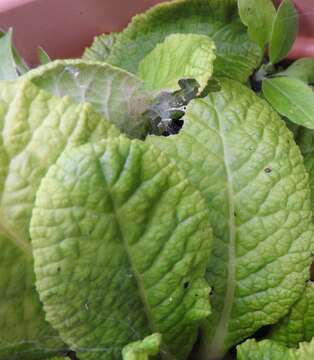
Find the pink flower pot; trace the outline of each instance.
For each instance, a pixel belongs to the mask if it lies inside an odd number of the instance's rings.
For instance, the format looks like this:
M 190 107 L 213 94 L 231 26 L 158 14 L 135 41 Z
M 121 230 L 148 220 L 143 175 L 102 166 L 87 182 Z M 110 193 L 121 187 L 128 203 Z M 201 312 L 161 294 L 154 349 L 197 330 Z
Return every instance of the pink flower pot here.
M 299 34 L 297 39 L 291 51 L 288 56 L 291 59 L 295 59 L 303 57 L 314 57 L 314 0 L 294 0 L 295 4 L 300 16 L 299 22 L 300 22 Z M 275 0 L 275 3 L 279 4 L 282 0 Z
M 43 47 L 52 58 L 63 58 L 80 56 L 84 48 L 90 44 L 94 36 L 104 32 L 119 31 L 126 25 L 132 16 L 145 10 L 149 7 L 165 0 L 0 0 L 0 28 L 5 30 L 12 26 L 14 30 L 14 42 L 21 54 L 31 66 L 37 63 L 37 46 Z M 289 56 L 291 58 L 297 58 L 307 56 L 314 57 L 314 0 L 294 0 L 300 14 L 300 34 Z M 273 0 L 279 4 L 281 0 Z
M 36 53 L 38 46 L 43 47 L 52 58 L 59 58 L 76 57 L 81 55 L 84 48 L 90 44 L 94 36 L 106 32 L 119 31 L 123 29 L 134 14 L 144 11 L 162 0 L 0 0 L 0 28 L 5 30 L 11 27 L 14 29 L 14 42 L 22 56 L 25 58 L 30 65 L 34 65 L 38 62 Z

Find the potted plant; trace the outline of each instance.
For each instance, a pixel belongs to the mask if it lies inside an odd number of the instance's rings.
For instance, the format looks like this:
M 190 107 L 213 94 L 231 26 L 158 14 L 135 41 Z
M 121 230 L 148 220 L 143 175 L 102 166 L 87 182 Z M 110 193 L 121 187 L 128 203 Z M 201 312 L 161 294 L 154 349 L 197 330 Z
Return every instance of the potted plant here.
M 138 360 L 159 359 L 206 360 L 291 359 L 308 360 L 314 358 L 314 289 L 311 271 L 313 261 L 314 117 L 314 58 L 301 58 L 294 62 L 286 59 L 298 34 L 299 16 L 292 0 L 283 0 L 276 9 L 271 0 L 178 0 L 159 4 L 134 17 L 123 31 L 100 34 L 78 59 L 52 60 L 43 49 L 38 52 L 40 65 L 31 70 L 12 44 L 12 30 L 2 33 L 0 39 L 0 291 L 0 360 L 66 358 L 85 360 Z

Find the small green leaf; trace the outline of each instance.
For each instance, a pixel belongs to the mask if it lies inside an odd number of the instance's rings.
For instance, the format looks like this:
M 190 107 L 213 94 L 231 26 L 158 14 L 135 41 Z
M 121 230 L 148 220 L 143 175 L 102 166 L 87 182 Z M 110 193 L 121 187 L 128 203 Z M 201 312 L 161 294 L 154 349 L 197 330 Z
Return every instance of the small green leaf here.
M 10 29 L 7 33 L 3 34 L 0 38 L 0 52 L 1 56 L 0 65 L 0 80 L 13 80 L 17 79 L 19 75 L 18 74 L 14 57 L 12 46 L 12 29 Z
M 273 65 L 283 59 L 289 52 L 296 38 L 298 31 L 298 25 L 299 23 L 298 14 L 292 1 L 290 0 L 283 0 L 278 9 L 273 25 L 270 43 L 269 52 L 270 60 Z
M 86 48 L 84 53 L 82 57 L 82 59 L 86 60 L 97 61 L 105 62 L 107 58 L 109 55 L 118 35 L 117 33 L 111 33 L 109 34 L 103 34 L 94 38 L 94 40 L 92 44 L 89 48 Z
M 277 74 L 299 79 L 308 84 L 310 84 L 314 83 L 314 59 L 310 58 L 304 58 L 296 61 L 284 71 L 280 73 Z
M 277 111 L 282 115 L 287 117 L 291 121 L 299 125 L 305 126 L 310 129 L 314 129 L 314 94 L 312 88 L 304 83 L 303 81 L 293 78 L 285 77 L 276 77 L 265 79 L 262 84 L 262 90 L 265 97 L 272 106 Z
M 158 43 L 162 43 L 168 35 L 181 33 L 186 34 L 201 34 L 211 37 L 217 48 L 217 58 L 214 64 L 214 71 L 215 77 L 228 77 L 245 83 L 248 78 L 259 65 L 262 57 L 262 52 L 258 45 L 249 39 L 245 28 L 240 21 L 237 12 L 237 4 L 235 0 L 178 0 L 180 1 L 163 2 L 150 9 L 146 13 L 135 16 L 128 26 L 118 37 L 107 60 L 109 63 L 137 74 L 140 61 L 152 51 Z
M 123 360 L 148 360 L 150 355 L 151 356 L 157 355 L 160 349 L 161 341 L 162 338 L 160 334 L 157 333 L 152 335 L 145 338 L 144 340 L 131 343 L 125 347 L 122 352 Z
M 215 48 L 214 42 L 208 37 L 204 35 L 194 34 L 174 34 L 167 36 L 163 43 L 157 45 L 139 64 L 138 73 L 139 77 L 144 81 L 145 87 L 149 90 L 169 90 L 171 91 L 180 89 L 178 83 L 180 79 L 194 79 L 200 84 L 199 93 L 205 88 L 213 72 L 213 63 L 216 57 L 214 52 Z
M 289 348 L 274 341 L 266 340 L 258 342 L 254 339 L 250 339 L 245 342 L 237 347 L 237 359 L 240 360 L 306 360 L 313 360 L 314 356 L 314 338 L 310 343 L 304 342 L 300 343 L 297 349 L 293 348 Z
M 270 40 L 272 29 L 273 22 L 275 18 L 276 14 L 276 10 L 271 0 L 238 0 L 239 14 L 242 21 L 244 25 L 248 26 L 248 34 L 250 38 L 254 41 L 263 49 Z
M 43 48 L 39 47 L 37 51 L 38 56 L 40 64 L 43 65 L 47 64 L 51 62 L 51 60 L 49 56 Z

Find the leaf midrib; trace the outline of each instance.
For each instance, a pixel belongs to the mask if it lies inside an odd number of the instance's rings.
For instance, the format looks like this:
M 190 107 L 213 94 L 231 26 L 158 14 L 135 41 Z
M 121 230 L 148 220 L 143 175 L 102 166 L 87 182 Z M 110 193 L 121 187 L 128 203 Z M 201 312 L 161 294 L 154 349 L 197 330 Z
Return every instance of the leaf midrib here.
M 131 271 L 134 275 L 141 300 L 144 307 L 144 310 L 149 327 L 152 332 L 157 332 L 153 325 L 153 321 L 151 317 L 147 299 L 145 293 L 144 288 L 141 281 L 140 275 L 137 271 L 133 263 L 130 249 L 128 244 L 124 236 L 121 224 L 122 221 L 120 220 L 118 210 L 112 196 L 110 187 L 107 181 L 106 176 L 104 172 L 99 159 L 97 159 L 98 166 L 104 182 L 108 190 L 108 197 L 111 203 L 112 208 L 117 225 L 119 237 L 122 241 L 123 245 L 128 261 Z M 131 155 L 130 152 L 133 150 L 129 148 L 129 153 L 126 159 L 125 164 L 127 160 Z
M 232 174 L 228 160 L 230 157 L 228 147 L 221 125 L 219 114 L 216 114 L 219 126 L 217 133 L 220 137 L 223 151 L 222 156 L 224 160 L 224 165 L 226 174 L 227 186 L 227 198 L 229 206 L 228 219 L 229 240 L 228 249 L 227 280 L 227 285 L 224 299 L 224 303 L 214 335 L 208 347 L 208 354 L 209 358 L 220 358 L 224 352 L 224 344 L 228 331 L 229 322 L 234 301 L 234 297 L 236 282 L 235 274 L 236 268 L 236 254 L 235 250 L 236 242 L 236 226 L 234 214 L 235 212 L 234 193 L 233 188 Z

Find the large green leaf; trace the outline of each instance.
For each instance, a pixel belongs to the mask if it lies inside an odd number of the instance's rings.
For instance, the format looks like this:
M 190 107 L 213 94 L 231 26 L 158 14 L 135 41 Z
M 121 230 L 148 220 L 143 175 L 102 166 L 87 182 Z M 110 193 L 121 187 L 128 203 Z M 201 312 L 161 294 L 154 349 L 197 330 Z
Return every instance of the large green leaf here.
M 31 231 L 38 288 L 48 319 L 64 338 L 78 353 L 79 359 L 121 359 L 121 349 L 130 342 L 139 340 L 155 331 L 163 335 L 163 352 L 166 359 L 172 354 L 175 359 L 184 359 L 194 343 L 199 322 L 210 313 L 208 293 L 209 289 L 204 277 L 211 239 L 211 230 L 206 207 L 200 194 L 160 152 L 144 143 L 122 137 L 97 144 L 83 146 L 64 153 L 55 165 L 50 168 L 38 191 L 31 224 Z
M 158 355 L 160 349 L 161 341 L 161 334 L 154 334 L 147 337 L 143 340 L 136 341 L 128 345 L 122 350 L 123 360 L 148 360 L 150 356 Z
M 299 342 L 310 341 L 314 336 L 314 284 L 311 282 L 309 282 L 306 287 L 304 292 L 302 296 L 293 306 L 290 311 L 288 315 L 281 320 L 272 330 L 271 339 L 285 344 L 290 347 L 297 347 Z
M 280 76 L 282 77 L 277 77 L 265 79 L 262 84 L 262 90 L 264 95 L 267 100 L 273 107 L 276 110 L 282 115 L 287 117 L 288 119 L 296 124 L 304 126 L 310 129 L 314 129 L 314 93 L 312 88 L 299 79 L 295 78 Z
M 237 347 L 237 359 L 240 360 L 284 360 L 312 360 L 314 357 L 314 339 L 309 343 L 304 342 L 299 344 L 298 349 L 290 349 L 280 344 L 270 340 L 265 340 L 257 343 L 255 339 L 249 339 L 243 344 Z
M 156 6 L 144 14 L 136 16 L 129 25 L 118 37 L 107 60 L 111 63 L 132 72 L 137 74 L 139 64 L 143 58 L 153 50 L 158 43 L 163 42 L 168 35 L 176 33 L 192 33 L 210 36 L 217 46 L 217 59 L 214 67 L 215 75 L 230 77 L 245 82 L 254 69 L 258 67 L 262 54 L 260 48 L 254 43 L 249 40 L 244 27 L 238 19 L 236 2 L 232 0 L 179 0 L 161 4 Z
M 25 78 L 30 80 L 40 88 L 45 90 L 57 96 L 68 96 L 75 101 L 79 103 L 90 103 L 96 111 L 103 115 L 106 119 L 118 127 L 122 132 L 127 134 L 132 137 L 141 137 L 145 132 L 145 125 L 142 121 L 141 116 L 151 99 L 151 95 L 143 91 L 143 82 L 133 75 L 104 63 L 79 60 L 58 60 L 36 69 L 28 73 Z
M 199 85 L 199 93 L 204 89 L 213 73 L 213 63 L 215 59 L 215 53 L 214 55 L 215 46 L 212 40 L 206 36 L 195 34 L 175 34 L 167 36 L 164 42 L 156 46 L 153 51 L 146 56 L 139 64 L 138 73 L 139 77 L 144 81 L 145 87 L 149 90 L 178 90 L 179 87 L 178 82 L 182 79 L 193 79 L 197 81 Z
M 283 0 L 280 5 L 273 23 L 272 32 L 270 40 L 269 53 L 270 60 L 272 64 L 275 64 L 281 60 L 287 55 L 291 48 L 297 36 L 299 20 L 298 19 L 298 14 L 292 0 Z
M 183 127 L 179 134 L 166 138 L 151 136 L 147 140 L 167 153 L 201 191 L 209 206 L 214 235 L 213 253 L 208 262 L 207 279 L 213 288 L 211 298 L 213 313 L 204 324 L 204 335 L 207 340 L 207 359 L 221 358 L 226 349 L 252 334 L 262 326 L 275 323 L 288 312 L 291 305 L 301 296 L 308 274 L 308 268 L 310 261 L 310 245 L 313 234 L 311 228 L 311 220 L 310 193 L 308 179 L 299 150 L 294 141 L 292 135 L 278 115 L 262 100 L 251 91 L 238 83 L 226 80 L 221 82 L 222 90 L 203 99 L 193 100 L 188 109 Z
M 115 135 L 118 131 L 92 110 L 90 105 L 74 103 L 67 98 L 58 98 L 38 88 L 29 81 L 21 80 L 14 83 L 3 83 L 0 88 L 0 147 L 1 151 L 0 162 L 0 229 L 4 236 L 1 237 L 1 255 L 0 260 L 1 277 L 0 286 L 2 290 L 0 330 L 0 354 L 4 354 L 2 359 L 8 360 L 19 359 L 18 351 L 22 351 L 25 359 L 36 359 L 36 356 L 63 346 L 62 342 L 56 342 L 56 347 L 50 336 L 55 337 L 55 333 L 47 326 L 35 288 L 32 255 L 29 240 L 29 224 L 37 190 L 41 180 L 47 170 L 56 160 L 66 147 L 101 139 L 108 134 Z M 20 348 L 15 345 L 20 343 Z
M 117 33 L 113 33 L 109 34 L 103 34 L 94 38 L 94 40 L 91 46 L 85 49 L 84 53 L 82 57 L 84 60 L 99 61 L 105 62 L 111 51 L 111 49 L 115 42 L 118 35 Z
M 276 10 L 272 1 L 273 0 L 238 0 L 239 14 L 242 21 L 248 28 L 248 34 L 250 38 L 254 41 L 264 50 L 265 46 L 270 40 L 272 29 L 274 19 L 276 15 Z

